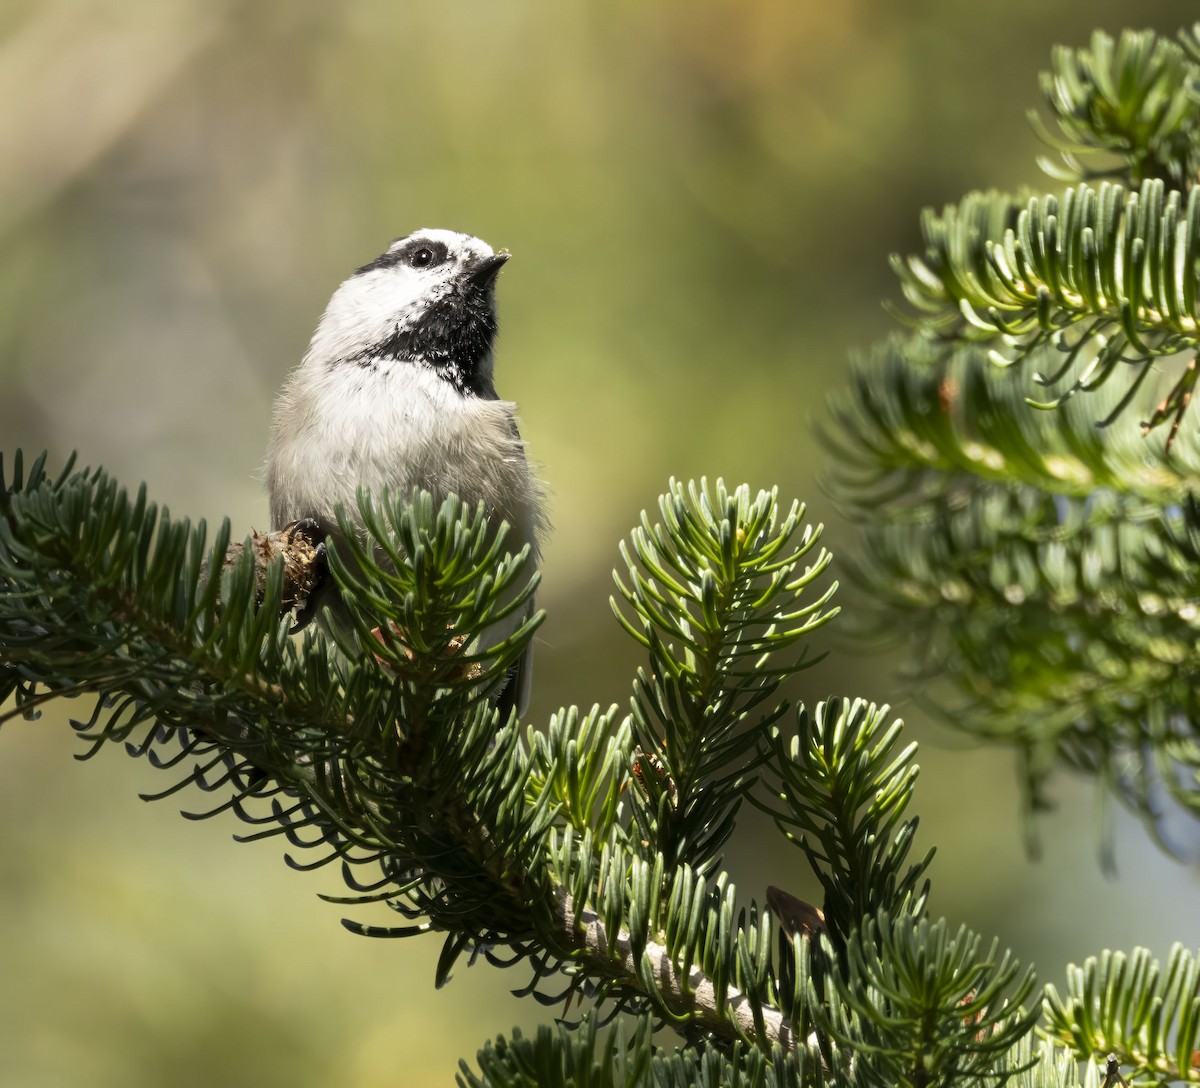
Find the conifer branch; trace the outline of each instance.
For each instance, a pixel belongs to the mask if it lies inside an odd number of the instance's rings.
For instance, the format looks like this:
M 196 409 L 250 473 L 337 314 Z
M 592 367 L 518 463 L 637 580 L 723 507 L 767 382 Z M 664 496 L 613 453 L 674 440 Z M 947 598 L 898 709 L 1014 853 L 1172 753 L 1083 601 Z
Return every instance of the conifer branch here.
M 1049 130 L 1034 111 L 1030 115 L 1036 132 L 1061 155 L 1061 164 L 1041 159 L 1041 165 L 1051 175 L 1072 181 L 1108 177 L 1128 177 L 1137 185 L 1154 177 L 1180 190 L 1196 183 L 1200 134 L 1200 101 L 1195 92 L 1196 67 L 1200 54 L 1194 45 L 1194 31 L 1181 33 L 1178 45 L 1150 31 L 1125 31 L 1116 40 L 1098 29 L 1085 49 L 1055 47 L 1051 55 L 1051 70 L 1041 75 L 1040 86 L 1058 133 Z
M 1001 365 L 1024 362 L 1032 353 L 1054 348 L 1073 371 L 1072 391 L 1097 389 L 1132 363 L 1141 367 L 1132 380 L 1143 377 L 1152 361 L 1180 354 L 1192 357 L 1200 344 L 1200 325 L 1196 316 L 1197 262 L 1200 251 L 1200 190 L 1167 191 L 1160 180 L 1148 180 L 1135 193 L 1107 181 L 1097 189 L 1082 183 L 1061 196 L 1029 197 L 1022 206 L 999 194 L 971 194 L 957 207 L 923 215 L 924 255 L 892 260 L 905 294 L 926 329 L 966 342 L 989 340 L 998 343 L 990 355 Z M 1144 426 L 1148 429 L 1171 418 L 1174 434 L 1190 399 L 1193 369 L 1185 367 Z M 1054 407 L 1062 397 L 1043 403 Z
M 1046 988 L 1045 1003 L 1047 1033 L 1079 1053 L 1110 1056 L 1119 1065 L 1132 1067 L 1127 1073 L 1130 1078 L 1148 1077 L 1159 1083 L 1200 1084 L 1200 974 L 1195 957 L 1176 943 L 1163 966 L 1144 948 L 1137 948 L 1130 954 L 1107 952 L 1068 968 L 1065 992 L 1061 996 L 1053 985 Z
M 1027 382 L 1013 370 L 994 367 L 981 346 L 939 351 L 926 339 L 887 339 L 853 367 L 850 386 L 829 398 L 833 423 L 823 428 L 825 439 L 835 454 L 827 474 L 830 490 L 843 509 L 856 518 L 916 518 L 927 499 L 958 488 L 963 480 L 976 479 L 1002 485 L 1022 484 L 1051 495 L 1082 499 L 1099 491 L 1113 491 L 1144 502 L 1147 508 L 1180 503 L 1200 482 L 1200 439 L 1194 429 L 1183 432 L 1168 454 L 1157 444 L 1148 442 L 1122 413 L 1137 417 L 1152 410 L 1153 389 L 1129 403 L 1111 384 L 1083 398 L 1064 396 L 1058 411 L 1040 411 L 1027 404 Z M 1044 348 L 1029 359 L 1034 367 L 1050 366 L 1045 356 L 1057 354 Z
M 1125 32 L 1115 41 L 1098 32 L 1087 49 L 1057 51 L 1043 84 L 1058 133 L 1044 132 L 1079 183 L 1055 196 L 974 193 L 941 214 L 924 214 L 925 253 L 894 263 L 910 305 L 911 334 L 889 340 L 856 366 L 851 389 L 836 400 L 828 440 L 838 454 L 830 486 L 843 509 L 863 524 L 863 555 L 853 568 L 864 592 L 857 615 L 866 633 L 905 632 L 910 647 L 907 675 L 923 702 L 955 727 L 1017 748 L 1030 808 L 1045 804 L 1047 780 L 1057 764 L 1090 773 L 1166 847 L 1163 814 L 1175 805 L 1200 814 L 1194 783 L 1200 757 L 1196 739 L 1197 530 L 1190 497 L 1200 478 L 1200 438 L 1185 416 L 1196 380 L 1198 223 L 1197 148 L 1200 135 L 1200 50 L 1195 27 L 1176 45 L 1148 32 Z M 1135 425 L 1169 427 L 1166 442 L 1147 443 Z
M 365 936 L 446 935 L 435 979 L 441 985 L 465 953 L 531 970 L 530 992 L 549 1003 L 580 994 L 604 1009 L 657 1017 L 735 1065 L 753 1051 L 781 1069 L 801 1066 L 851 1078 L 902 1059 L 950 1071 L 940 1028 L 916 1048 L 898 1038 L 853 1057 L 872 1034 L 853 1002 L 862 968 L 842 959 L 863 933 L 890 933 L 914 954 L 940 930 L 924 927 L 918 881 L 928 861 L 904 868 L 914 824 L 902 818 L 912 787 L 905 756 L 891 758 L 897 728 L 883 729 L 885 713 L 839 702 L 816 708 L 817 735 L 837 723 L 828 743 L 805 749 L 765 736 L 787 709 L 767 700 L 803 658 L 801 638 L 831 617 L 831 589 L 813 589 L 829 562 L 795 506 L 781 519 L 774 494 L 674 484 L 660 503 L 661 525 L 644 518 L 627 554 L 622 623 L 649 652 L 628 713 L 563 710 L 543 734 L 498 720 L 489 697 L 534 632 L 537 615 L 496 646 L 479 646 L 477 636 L 533 589 L 521 580 L 525 554 L 505 557 L 486 518 L 451 499 L 435 510 L 427 495 L 359 500 L 368 540 L 327 558 L 350 625 L 335 647 L 317 631 L 292 639 L 283 555 L 267 557 L 261 539 L 231 552 L 227 525 L 206 550 L 204 529 L 173 522 L 140 495 L 132 501 L 102 472 L 69 472 L 52 481 L 38 460 L 27 475 L 19 458 L 0 505 L 0 691 L 30 713 L 46 693 L 95 692 L 100 701 L 79 730 L 95 749 L 112 740 L 225 800 L 199 818 L 230 808 L 252 828 L 247 839 L 281 835 L 295 848 L 318 851 L 301 869 L 338 862 L 352 894 L 333 900 L 360 907 L 383 901 L 405 921 L 397 926 L 345 922 Z M 739 804 L 759 788 L 758 768 L 767 768 L 785 805 L 809 788 L 834 800 L 777 814 L 813 836 L 796 840 L 825 881 L 835 940 L 781 928 L 770 912 L 743 908 L 715 857 Z M 995 979 L 970 1031 L 988 1031 L 993 1065 L 1008 1047 L 1010 967 L 981 958 L 972 977 Z M 946 990 L 930 1005 L 915 977 L 900 984 L 896 999 L 940 1023 L 960 1024 L 959 996 Z M 961 971 L 969 942 L 941 946 L 937 970 Z

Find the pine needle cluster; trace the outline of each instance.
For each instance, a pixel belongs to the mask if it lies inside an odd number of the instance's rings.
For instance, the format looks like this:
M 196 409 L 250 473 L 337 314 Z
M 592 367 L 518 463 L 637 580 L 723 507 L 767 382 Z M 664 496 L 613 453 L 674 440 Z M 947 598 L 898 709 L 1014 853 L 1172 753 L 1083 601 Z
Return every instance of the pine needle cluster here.
M 839 503 L 863 528 L 859 574 L 866 590 L 855 614 L 879 629 L 910 632 L 910 674 L 926 702 L 957 728 L 1018 750 L 1031 806 L 1045 803 L 1053 770 L 1062 765 L 1090 775 L 1163 842 L 1164 812 L 1177 807 L 1200 816 L 1197 684 L 1200 619 L 1200 509 L 1192 497 L 1200 476 L 1200 434 L 1191 405 L 1200 335 L 1196 306 L 1200 256 L 1200 24 L 1172 41 L 1148 31 L 1094 36 L 1086 49 L 1057 49 L 1042 83 L 1050 118 L 1035 125 L 1058 158 L 1043 165 L 1070 187 L 1052 194 L 979 192 L 922 219 L 924 250 L 892 261 L 908 306 L 898 313 L 910 331 L 889 340 L 856 365 L 850 389 L 836 400 L 831 440 L 840 452 L 831 484 Z

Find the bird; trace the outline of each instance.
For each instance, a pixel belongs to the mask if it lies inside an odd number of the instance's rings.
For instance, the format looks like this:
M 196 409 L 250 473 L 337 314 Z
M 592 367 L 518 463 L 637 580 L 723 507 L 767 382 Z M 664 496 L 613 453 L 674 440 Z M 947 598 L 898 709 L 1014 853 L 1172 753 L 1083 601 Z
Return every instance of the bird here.
M 536 569 L 547 524 L 545 492 L 527 457 L 513 402 L 500 399 L 494 384 L 494 349 L 497 332 L 495 289 L 497 277 L 510 255 L 471 235 L 442 229 L 422 229 L 392 242 L 384 252 L 355 270 L 332 294 L 301 363 L 288 375 L 275 404 L 265 466 L 272 530 L 279 531 L 299 521 L 315 526 L 315 535 L 337 546 L 342 537 L 336 515 L 339 505 L 361 538 L 366 534 L 355 498 L 359 487 L 406 497 L 415 487 L 431 492 L 436 506 L 452 493 L 472 507 L 483 503 L 490 525 L 508 522 L 504 546 L 513 553 L 530 547 L 529 570 Z M 532 676 L 531 643 L 496 698 L 502 716 L 527 710 Z M 526 617 L 517 615 L 504 630 L 484 632 L 491 644 L 506 636 Z M 324 595 L 325 625 L 338 600 Z

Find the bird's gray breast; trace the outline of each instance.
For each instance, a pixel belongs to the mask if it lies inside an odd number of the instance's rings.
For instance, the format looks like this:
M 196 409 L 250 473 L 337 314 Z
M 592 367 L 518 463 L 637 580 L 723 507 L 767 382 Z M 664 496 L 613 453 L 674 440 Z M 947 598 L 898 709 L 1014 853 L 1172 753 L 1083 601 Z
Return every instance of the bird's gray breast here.
M 380 360 L 373 369 L 342 364 L 316 374 L 311 367 L 300 367 L 281 400 L 281 410 L 288 410 L 289 426 L 281 428 L 278 414 L 267 468 L 275 527 L 309 516 L 328 526 L 336 525 L 335 509 L 339 504 L 357 522 L 356 491 L 361 486 L 378 496 L 385 490 L 404 497 L 417 487 L 429 491 L 437 504 L 453 493 L 472 505 L 483 502 L 491 513 L 509 522 L 514 534 L 508 539 L 514 550 L 526 543 L 536 544 L 540 503 L 509 401 L 464 396 L 431 371 L 411 362 Z

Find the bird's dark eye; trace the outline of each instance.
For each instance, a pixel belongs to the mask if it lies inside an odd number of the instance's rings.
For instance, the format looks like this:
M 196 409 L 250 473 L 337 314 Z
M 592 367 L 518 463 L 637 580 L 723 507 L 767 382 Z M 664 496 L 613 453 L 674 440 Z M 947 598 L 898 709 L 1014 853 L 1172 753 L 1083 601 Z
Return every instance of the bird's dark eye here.
M 423 269 L 432 268 L 440 265 L 446 261 L 448 257 L 447 247 L 439 241 L 433 241 L 415 240 L 403 252 L 403 258 L 408 265 L 415 269 Z

